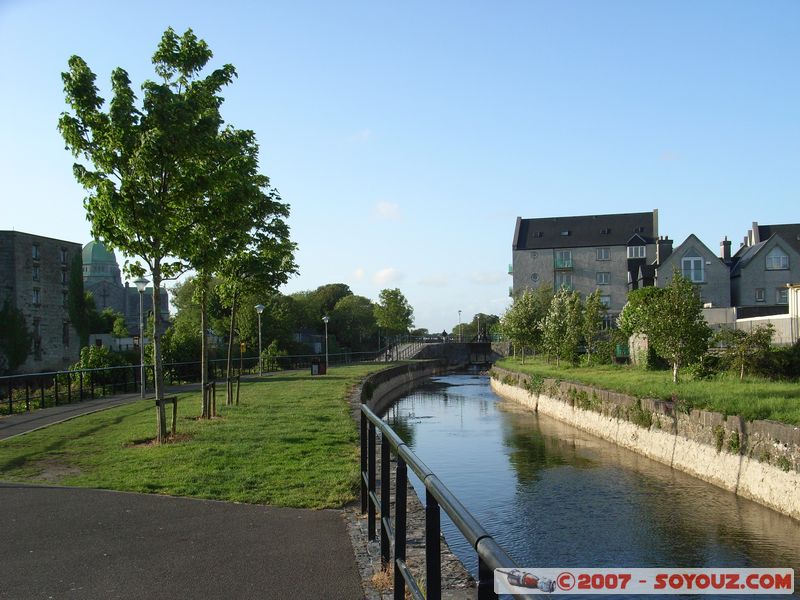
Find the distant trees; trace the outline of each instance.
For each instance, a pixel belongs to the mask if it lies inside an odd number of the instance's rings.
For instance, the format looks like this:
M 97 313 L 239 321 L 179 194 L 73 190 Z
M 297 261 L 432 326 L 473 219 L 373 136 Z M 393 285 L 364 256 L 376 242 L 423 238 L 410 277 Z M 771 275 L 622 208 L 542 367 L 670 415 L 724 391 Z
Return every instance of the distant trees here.
M 721 345 L 723 358 L 738 374 L 741 381 L 744 377 L 746 369 L 752 369 L 759 361 L 764 359 L 769 353 L 774 332 L 774 326 L 770 323 L 756 328 L 749 332 L 738 329 L 724 329 L 717 334 L 716 341 Z
M 553 298 L 553 289 L 545 286 L 541 286 L 534 289 L 526 289 L 516 297 L 511 307 L 505 312 L 500 321 L 500 331 L 514 344 L 515 350 L 519 348 L 524 364 L 526 348 L 530 348 L 535 352 L 542 349 L 543 343 L 543 331 L 542 324 L 550 308 Z
M 387 335 L 396 335 L 406 333 L 413 325 L 413 309 L 406 298 L 398 288 L 381 290 L 379 296 L 379 300 L 374 309 L 374 313 L 377 324 Z

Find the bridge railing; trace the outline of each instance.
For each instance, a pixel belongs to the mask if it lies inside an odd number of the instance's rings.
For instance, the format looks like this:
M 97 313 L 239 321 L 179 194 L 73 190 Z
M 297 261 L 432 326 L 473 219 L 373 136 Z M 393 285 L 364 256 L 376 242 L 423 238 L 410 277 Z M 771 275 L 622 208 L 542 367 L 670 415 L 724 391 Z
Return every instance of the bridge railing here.
M 407 589 L 415 600 L 441 600 L 441 531 L 440 518 L 442 508 L 478 556 L 478 600 L 497 599 L 494 589 L 494 568 L 517 569 L 516 563 L 439 479 L 385 422 L 366 406 L 362 404 L 360 426 L 361 448 L 361 512 L 367 514 L 368 538 L 374 541 L 380 524 L 381 564 L 385 568 L 393 564 L 394 578 L 394 600 L 403 600 Z M 425 588 L 424 593 L 406 562 L 407 536 L 407 495 L 409 466 L 425 486 Z M 396 455 L 395 488 L 395 518 L 391 520 L 391 454 Z M 381 435 L 380 452 L 380 490 L 378 495 L 376 440 L 378 431 Z

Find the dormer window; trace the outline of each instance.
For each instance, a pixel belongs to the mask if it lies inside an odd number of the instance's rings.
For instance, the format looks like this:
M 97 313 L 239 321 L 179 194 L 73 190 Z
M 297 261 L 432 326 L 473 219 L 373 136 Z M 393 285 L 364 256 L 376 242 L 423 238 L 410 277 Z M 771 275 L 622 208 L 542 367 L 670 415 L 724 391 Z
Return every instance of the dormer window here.
M 646 258 L 646 246 L 629 246 L 627 249 L 627 258 L 631 259 L 640 258 Z
M 775 247 L 766 255 L 766 270 L 789 270 L 789 256 L 778 247 Z
M 703 259 L 699 256 L 685 256 L 682 260 L 682 276 L 694 283 L 700 283 L 704 282 Z
M 542 238 L 543 236 L 543 232 L 539 231 L 535 232 L 534 233 L 534 238 Z
M 560 232 L 561 237 L 562 236 L 568 236 L 572 233 L 568 230 L 564 230 Z
M 608 235 L 611 233 L 611 229 L 609 228 L 604 228 L 602 229 L 601 230 L 601 235 Z

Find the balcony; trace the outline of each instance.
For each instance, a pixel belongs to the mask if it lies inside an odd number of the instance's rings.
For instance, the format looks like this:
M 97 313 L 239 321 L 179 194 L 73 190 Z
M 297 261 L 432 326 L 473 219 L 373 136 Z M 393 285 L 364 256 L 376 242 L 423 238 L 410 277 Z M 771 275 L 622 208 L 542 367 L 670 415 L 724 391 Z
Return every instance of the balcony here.
M 510 287 L 508 289 L 508 295 L 509 297 L 513 297 L 513 289 L 514 288 Z
M 513 268 L 512 264 L 509 264 L 508 267 L 508 275 L 513 275 Z

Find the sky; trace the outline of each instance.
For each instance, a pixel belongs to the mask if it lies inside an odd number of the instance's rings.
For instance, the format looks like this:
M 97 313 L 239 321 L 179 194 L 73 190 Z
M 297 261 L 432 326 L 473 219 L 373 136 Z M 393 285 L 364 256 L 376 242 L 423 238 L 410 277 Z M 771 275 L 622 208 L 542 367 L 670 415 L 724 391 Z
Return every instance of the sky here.
M 236 127 L 254 130 L 259 141 L 261 169 L 291 208 L 290 226 L 300 272 L 281 291 L 289 293 L 335 282 L 347 283 L 353 292 L 377 300 L 380 289 L 399 287 L 414 308 L 416 326 L 439 332 L 479 312 L 501 315 L 509 303 L 511 247 L 516 218 L 659 211 L 659 233 L 680 243 L 693 232 L 715 253 L 724 235 L 738 244 L 753 222 L 772 224 L 800 222 L 800 1 L 563 1 L 436 2 L 176 1 L 0 0 L 0 227 L 86 244 L 92 237 L 82 204 L 85 193 L 72 177 L 72 158 L 55 128 L 60 113 L 66 109 L 60 75 L 73 53 L 86 59 L 106 100 L 110 72 L 119 65 L 127 70 L 137 92 L 142 81 L 155 78 L 150 59 L 165 28 L 192 29 L 214 51 L 211 68 L 233 63 L 239 76 L 224 92 L 223 118 Z

